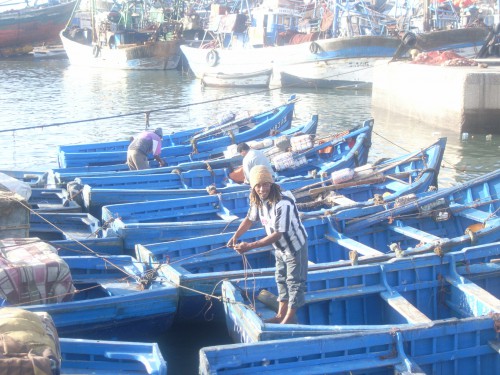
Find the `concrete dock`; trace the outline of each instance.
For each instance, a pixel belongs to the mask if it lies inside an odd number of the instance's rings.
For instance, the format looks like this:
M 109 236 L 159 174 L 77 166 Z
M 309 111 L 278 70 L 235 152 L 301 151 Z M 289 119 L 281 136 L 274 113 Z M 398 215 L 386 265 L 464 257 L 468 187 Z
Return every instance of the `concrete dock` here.
M 490 66 L 486 67 L 472 66 L 459 67 L 453 66 L 435 66 L 415 64 L 408 62 L 394 62 L 390 63 L 381 61 L 375 66 L 372 96 L 372 107 L 386 110 L 417 119 L 422 122 L 437 125 L 464 133 L 500 133 L 500 66 Z

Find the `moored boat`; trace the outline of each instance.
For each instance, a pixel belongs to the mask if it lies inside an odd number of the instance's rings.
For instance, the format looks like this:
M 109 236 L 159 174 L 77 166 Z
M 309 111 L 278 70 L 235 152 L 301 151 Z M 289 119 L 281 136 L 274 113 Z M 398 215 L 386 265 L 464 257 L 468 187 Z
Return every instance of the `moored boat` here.
M 157 343 L 99 340 L 60 338 L 61 356 L 61 375 L 72 375 L 76 374 L 87 375 L 105 375 L 111 372 L 116 373 L 158 375 L 167 375 L 167 364 L 162 355 Z
M 499 365 L 498 354 L 493 326 L 496 322 L 490 317 L 439 320 L 427 325 L 397 329 L 387 329 L 376 332 L 369 332 L 286 339 L 253 343 L 211 346 L 200 349 L 199 374 L 203 375 L 214 374 L 291 374 L 343 374 L 347 373 L 392 375 L 396 373 L 441 374 L 467 375 L 472 373 L 487 375 L 494 375 Z
M 415 201 L 417 205 L 425 199 L 426 205 L 420 204 L 421 210 L 405 210 L 405 215 L 400 218 L 394 215 L 394 221 L 382 219 L 361 230 L 346 234 L 337 231 L 349 217 L 349 209 L 332 215 L 311 217 L 303 220 L 308 236 L 308 248 L 309 270 L 344 267 L 355 264 L 366 264 L 387 261 L 398 256 L 409 256 L 429 252 L 442 253 L 459 250 L 472 244 L 483 244 L 500 240 L 500 222 L 494 211 L 498 209 L 498 202 L 489 205 L 490 198 L 498 194 L 500 170 L 454 187 L 453 192 L 445 188 L 446 194 L 428 193 Z M 254 275 L 274 275 L 275 260 L 270 247 L 255 249 L 245 254 L 245 258 L 225 246 L 234 233 L 221 233 L 212 235 L 169 242 L 144 245 L 136 245 L 136 256 L 141 261 L 154 264 L 161 263 L 166 275 L 174 284 L 188 286 L 180 292 L 179 315 L 193 316 L 206 303 L 202 293 L 218 294 L 218 286 L 223 279 L 243 278 L 249 271 Z M 477 205 L 476 216 L 465 210 L 452 210 L 453 202 L 463 200 L 466 207 L 481 201 L 485 205 Z M 264 229 L 251 229 L 241 237 L 241 241 L 252 242 L 264 237 Z M 384 212 L 395 212 L 390 207 L 402 204 L 401 209 L 408 197 L 403 198 L 378 208 Z M 474 226 L 478 227 L 474 233 L 469 234 Z M 353 212 L 354 220 L 360 212 Z M 157 224 L 156 229 L 161 230 L 162 226 Z
M 252 116 L 207 128 L 198 128 L 170 134 L 163 136 L 162 151 L 161 156 L 168 162 L 172 157 L 181 156 L 187 156 L 193 153 L 209 152 L 215 149 L 219 150 L 223 147 L 266 137 L 272 133 L 291 128 L 294 106 L 297 99 L 293 94 L 285 104 Z M 58 146 L 58 155 L 59 165 L 64 168 L 68 167 L 92 165 L 100 165 L 125 163 L 129 141 L 107 143 Z
M 8 283 L 3 285 L 2 294 L 3 305 L 15 305 L 32 312 L 46 312 L 50 314 L 60 335 L 66 337 L 89 338 L 110 338 L 133 339 L 133 332 L 162 332 L 170 327 L 176 312 L 178 299 L 178 289 L 162 281 L 162 276 L 143 266 L 130 256 L 80 256 L 58 257 L 53 247 L 39 240 L 30 239 L 6 239 L 1 241 L 2 255 L 2 263 L 5 264 L 5 259 L 9 260 L 9 267 L 2 266 L 2 271 Z M 37 288 L 28 295 L 22 291 L 25 287 L 19 275 L 20 271 L 30 275 L 33 283 Z M 45 269 L 54 271 L 45 273 Z
M 126 1 L 122 4 L 116 4 L 110 9 L 98 9 L 96 2 L 90 2 L 90 9 L 78 9 L 81 14 L 77 17 L 79 24 L 75 27 L 73 23 L 73 16 L 68 18 L 67 28 L 61 28 L 59 35 L 69 60 L 72 65 L 91 67 L 133 70 L 158 70 L 175 69 L 180 61 L 180 40 L 177 29 L 179 25 L 171 22 L 165 16 L 162 8 L 153 6 L 150 2 L 138 4 L 132 1 Z M 86 24 L 80 15 L 86 12 L 89 14 L 90 19 Z M 77 7 L 81 7 L 81 0 Z
M 254 342 L 296 337 L 383 330 L 387 331 L 417 327 L 432 326 L 433 321 L 491 316 L 500 312 L 499 288 L 494 281 L 499 272 L 498 265 L 491 261 L 500 255 L 500 242 L 489 245 L 472 247 L 440 256 L 433 253 L 387 262 L 317 271 L 308 273 L 304 306 L 297 311 L 297 324 L 282 324 L 266 323 L 265 320 L 275 315 L 274 307 L 269 301 L 274 299 L 257 297 L 263 289 L 267 295 L 276 296 L 276 282 L 273 276 L 261 277 L 249 277 L 244 280 L 223 281 L 222 292 L 228 330 L 236 342 Z M 482 288 L 467 278 L 471 275 L 479 280 L 488 278 L 490 287 Z
M 43 43 L 48 43 L 57 42 L 60 30 L 64 28 L 75 6 L 76 1 L 66 1 L 64 2 L 50 2 L 47 4 L 36 5 L 31 6 L 26 2 L 27 6 L 19 9 L 11 9 L 0 12 L 0 56 L 9 56 L 15 54 L 26 54 L 33 50 L 33 46 Z M 6 5 L 2 4 L 2 11 Z M 6 4 L 11 6 L 14 4 Z

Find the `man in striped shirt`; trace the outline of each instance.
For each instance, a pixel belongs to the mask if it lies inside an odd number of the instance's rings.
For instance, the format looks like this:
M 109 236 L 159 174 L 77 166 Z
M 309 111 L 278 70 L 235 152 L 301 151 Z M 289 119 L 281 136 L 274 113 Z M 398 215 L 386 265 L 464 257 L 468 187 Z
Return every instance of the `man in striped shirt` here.
M 275 184 L 271 174 L 265 166 L 260 165 L 252 168 L 250 172 L 250 183 L 252 190 L 250 196 L 250 208 L 247 215 L 227 245 L 234 248 L 238 253 L 242 254 L 252 249 L 272 244 L 275 250 L 276 264 L 276 270 L 275 274 L 278 290 L 279 307 L 276 316 L 266 322 L 287 324 L 296 322 L 296 310 L 305 303 L 304 293 L 306 289 L 308 254 L 306 230 L 301 222 L 294 198 L 289 192 L 281 192 L 279 185 Z M 244 242 L 237 243 L 238 238 L 246 232 L 259 218 L 266 231 L 266 237 L 252 243 Z

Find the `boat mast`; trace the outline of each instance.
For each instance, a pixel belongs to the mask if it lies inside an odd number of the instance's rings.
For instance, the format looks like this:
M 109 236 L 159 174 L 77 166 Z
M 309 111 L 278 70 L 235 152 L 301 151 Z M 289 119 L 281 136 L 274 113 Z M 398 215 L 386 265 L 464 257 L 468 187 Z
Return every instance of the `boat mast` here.
M 423 30 L 424 32 L 428 32 L 431 30 L 430 23 L 431 25 L 430 7 L 430 1 L 428 0 L 423 0 L 423 13 L 424 17 L 423 24 Z

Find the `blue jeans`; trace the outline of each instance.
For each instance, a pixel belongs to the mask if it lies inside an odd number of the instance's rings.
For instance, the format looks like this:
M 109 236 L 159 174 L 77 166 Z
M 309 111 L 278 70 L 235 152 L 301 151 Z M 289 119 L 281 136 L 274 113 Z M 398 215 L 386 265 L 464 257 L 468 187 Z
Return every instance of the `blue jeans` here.
M 308 265 L 308 247 L 306 242 L 294 255 L 288 249 L 285 251 L 275 250 L 276 264 L 275 278 L 277 283 L 278 293 L 278 301 L 283 302 L 288 301 L 288 307 L 291 308 L 297 309 L 305 304 L 305 299 L 304 295 L 306 290 L 307 273 Z

